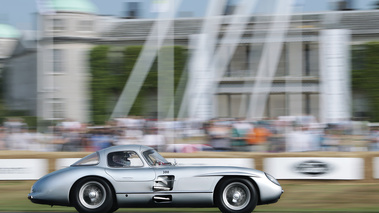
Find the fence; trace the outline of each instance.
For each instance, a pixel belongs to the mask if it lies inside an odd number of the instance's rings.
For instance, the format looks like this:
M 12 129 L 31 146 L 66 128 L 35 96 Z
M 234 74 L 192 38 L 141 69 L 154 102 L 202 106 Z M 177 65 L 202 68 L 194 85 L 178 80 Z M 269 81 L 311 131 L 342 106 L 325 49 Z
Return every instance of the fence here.
M 223 166 L 236 166 L 253 168 L 264 171 L 271 174 L 280 180 L 340 180 L 365 182 L 369 183 L 374 182 L 379 182 L 379 152 L 310 152 L 288 153 L 226 152 L 198 152 L 194 153 L 162 153 L 162 155 L 172 162 L 176 162 L 178 167 L 187 165 L 196 166 L 216 165 Z M 35 180 L 46 174 L 61 168 L 67 167 L 77 160 L 89 154 L 88 152 L 43 152 L 21 151 L 0 151 L 0 180 Z

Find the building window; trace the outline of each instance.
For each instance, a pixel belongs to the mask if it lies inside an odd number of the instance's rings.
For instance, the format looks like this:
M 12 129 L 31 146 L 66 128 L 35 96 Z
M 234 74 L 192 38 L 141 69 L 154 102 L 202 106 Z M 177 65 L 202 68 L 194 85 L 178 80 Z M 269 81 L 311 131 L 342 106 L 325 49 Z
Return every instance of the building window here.
M 303 99 L 304 113 L 308 115 L 311 115 L 317 118 L 318 116 L 319 118 L 319 106 L 320 102 L 319 101 L 320 95 L 315 93 L 307 93 L 303 94 Z
M 64 103 L 63 99 L 55 98 L 48 100 L 47 103 L 46 108 L 47 106 L 46 112 L 48 112 L 48 114 L 47 116 L 49 120 L 61 120 L 65 118 L 64 113 Z
M 53 52 L 53 73 L 63 73 L 64 70 L 63 65 L 63 50 L 61 49 L 54 49 Z
M 288 73 L 288 68 L 287 70 L 288 62 L 288 56 L 287 49 L 288 44 L 283 42 L 282 51 L 280 54 L 278 63 L 275 74 L 276 77 L 282 77 L 287 75 Z M 270 67 L 276 65 L 272 63 L 272 59 L 273 58 L 269 57 L 268 62 L 269 63 L 268 66 Z M 270 56 L 272 54 L 276 54 L 274 52 L 270 52 Z M 269 51 L 272 51 L 271 48 Z M 275 50 L 273 47 L 272 49 Z
M 229 117 L 230 115 L 230 95 L 228 94 L 219 94 L 215 97 L 217 97 L 217 117 Z
M 258 67 L 259 69 L 260 60 L 262 56 L 264 44 L 262 43 L 254 43 L 250 48 L 250 63 L 249 67 L 250 71 L 250 76 L 255 77 L 257 77 Z
M 279 94 L 271 94 L 269 95 L 268 110 L 268 116 L 271 118 L 276 118 L 280 116 L 286 115 L 286 96 L 285 94 L 281 94 L 277 93 Z
M 56 19 L 52 19 L 52 24 L 51 28 L 55 31 L 61 31 L 65 30 L 65 23 L 63 19 L 58 19 L 54 18 Z
M 230 97 L 229 102 L 230 100 L 230 112 L 229 116 L 234 118 L 245 117 L 247 112 L 248 96 L 245 94 L 231 94 Z
M 248 45 L 241 45 L 236 48 L 236 49 L 232 58 L 228 66 L 228 70 L 226 74 L 227 77 L 243 77 L 248 76 L 249 72 L 250 62 L 250 46 Z
M 87 20 L 83 20 L 79 21 L 78 29 L 76 30 L 81 31 L 93 31 L 93 21 Z
M 302 73 L 306 76 L 319 76 L 319 49 L 317 45 L 318 44 L 310 43 L 306 43 L 305 42 L 303 55 L 304 73 Z

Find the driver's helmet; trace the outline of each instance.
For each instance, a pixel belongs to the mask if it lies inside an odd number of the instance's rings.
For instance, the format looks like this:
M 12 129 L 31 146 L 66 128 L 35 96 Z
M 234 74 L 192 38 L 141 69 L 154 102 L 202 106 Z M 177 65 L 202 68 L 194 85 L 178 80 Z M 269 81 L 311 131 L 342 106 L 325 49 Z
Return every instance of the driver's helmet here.
M 127 153 L 118 152 L 120 153 L 115 153 L 112 158 L 113 162 L 122 166 L 130 166 L 130 160 L 127 159 L 131 156 Z

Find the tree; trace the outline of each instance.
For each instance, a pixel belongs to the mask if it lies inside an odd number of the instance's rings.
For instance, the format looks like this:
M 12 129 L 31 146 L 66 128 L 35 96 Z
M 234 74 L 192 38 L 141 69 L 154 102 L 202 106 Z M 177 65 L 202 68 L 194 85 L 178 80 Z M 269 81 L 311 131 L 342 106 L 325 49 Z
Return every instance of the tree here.
M 92 119 L 95 124 L 102 124 L 108 120 L 123 89 L 130 75 L 142 49 L 142 46 L 131 46 L 125 47 L 122 51 L 109 46 L 100 45 L 93 48 L 90 53 L 90 68 L 92 76 L 91 85 L 91 91 Z M 153 116 L 157 107 L 157 85 L 158 79 L 157 64 L 157 60 L 155 60 L 131 109 L 129 115 L 140 116 Z M 174 83 L 175 91 L 179 90 L 178 84 L 184 68 L 186 57 L 186 49 L 179 46 L 172 47 L 163 47 L 161 51 L 165 51 L 165 48 L 174 48 Z M 121 51 L 121 56 L 117 54 L 113 54 L 116 50 L 119 54 Z M 176 107 L 175 112 L 178 112 L 178 107 Z
M 370 107 L 370 111 L 368 112 L 369 120 L 373 122 L 378 122 L 379 120 L 379 63 L 379 42 L 370 42 L 363 45 L 354 48 L 352 55 L 353 63 L 352 79 L 352 83 L 353 91 L 365 94 L 368 98 L 369 103 Z

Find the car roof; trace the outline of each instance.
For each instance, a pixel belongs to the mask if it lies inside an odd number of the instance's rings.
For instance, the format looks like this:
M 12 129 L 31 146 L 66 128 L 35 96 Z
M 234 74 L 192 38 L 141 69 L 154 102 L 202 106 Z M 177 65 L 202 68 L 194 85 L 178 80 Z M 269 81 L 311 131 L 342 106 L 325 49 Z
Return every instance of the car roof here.
M 148 167 L 149 166 L 148 164 L 142 156 L 142 153 L 148 150 L 153 150 L 153 148 L 147 146 L 141 145 L 119 145 L 117 146 L 113 146 L 97 151 L 98 154 L 99 152 L 100 157 L 100 161 L 98 165 L 96 166 L 105 167 L 109 167 L 107 163 L 107 156 L 109 153 L 121 151 L 135 151 L 139 156 L 140 154 L 141 159 L 144 163 L 144 167 Z
M 154 148 L 152 148 L 147 146 L 141 145 L 120 145 L 116 146 L 112 146 L 98 151 L 100 152 L 98 153 L 105 154 L 118 151 L 122 151 L 129 150 L 134 151 L 138 153 L 141 153 L 147 150 L 150 150 Z

